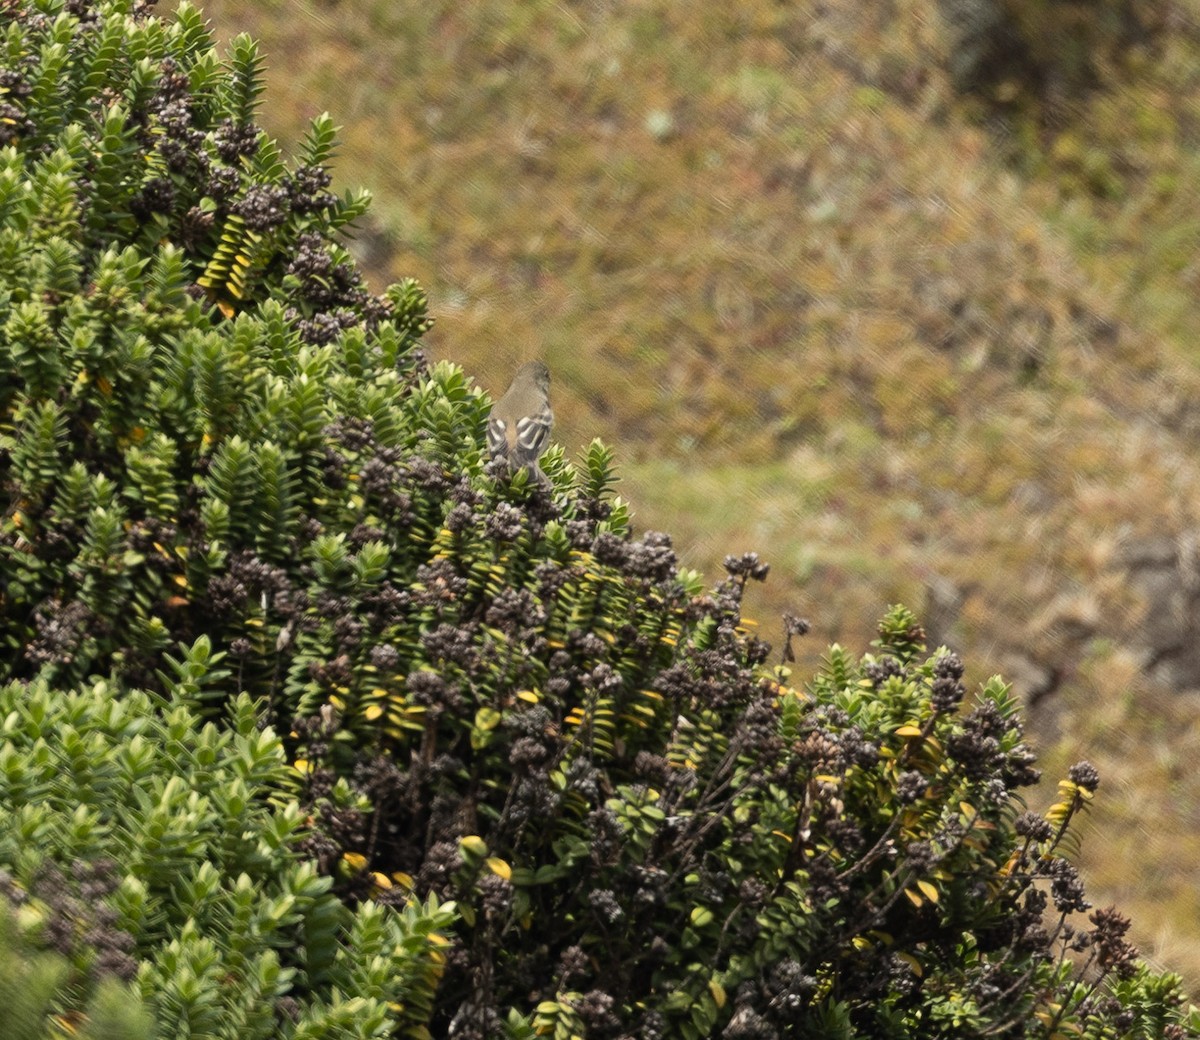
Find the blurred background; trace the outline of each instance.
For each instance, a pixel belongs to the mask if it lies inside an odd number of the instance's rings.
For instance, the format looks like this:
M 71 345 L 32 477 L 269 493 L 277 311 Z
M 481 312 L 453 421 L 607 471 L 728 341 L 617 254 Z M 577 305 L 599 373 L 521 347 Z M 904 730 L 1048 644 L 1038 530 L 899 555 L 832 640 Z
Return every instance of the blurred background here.
M 343 127 L 337 182 L 372 189 L 376 202 L 353 245 L 375 288 L 410 275 L 427 287 L 437 324 L 426 341 L 432 358 L 453 360 L 496 396 L 522 361 L 544 357 L 555 375 L 556 437 L 572 455 L 598 435 L 615 447 L 639 528 L 670 531 L 685 563 L 718 580 L 724 555 L 755 549 L 773 568 L 746 606 L 764 638 L 779 643 L 784 609 L 812 619 L 798 680 L 833 640 L 864 650 L 887 603 L 904 602 L 923 616 L 932 642 L 962 651 L 974 682 L 1001 671 L 1022 698 L 1046 776 L 1028 801 L 1044 810 L 1068 764 L 1086 757 L 1103 777 L 1080 857 L 1093 902 L 1129 912 L 1143 954 L 1200 993 L 1200 637 L 1200 0 L 741 0 L 727 4 L 648 0 L 209 0 L 202 7 L 223 42 L 246 30 L 261 42 L 269 66 L 262 122 L 287 147 L 300 141 L 309 119 L 327 109 Z

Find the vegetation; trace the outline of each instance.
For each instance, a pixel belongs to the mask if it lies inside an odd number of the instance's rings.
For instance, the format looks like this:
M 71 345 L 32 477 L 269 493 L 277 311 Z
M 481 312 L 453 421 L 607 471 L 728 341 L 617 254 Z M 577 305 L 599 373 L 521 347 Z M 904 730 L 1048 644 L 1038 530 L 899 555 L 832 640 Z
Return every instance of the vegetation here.
M 263 42 L 272 101 L 262 118 L 283 139 L 300 141 L 309 120 L 336 96 L 345 131 L 337 169 L 349 183 L 367 182 L 379 197 L 354 246 L 377 284 L 416 274 L 439 318 L 423 342 L 499 392 L 519 362 L 543 353 L 555 372 L 556 437 L 572 452 L 598 435 L 621 447 L 623 491 L 645 526 L 669 530 L 683 563 L 715 575 L 730 549 L 758 548 L 773 565 L 771 582 L 748 589 L 745 611 L 774 639 L 782 611 L 810 615 L 815 637 L 795 650 L 804 668 L 816 668 L 827 643 L 864 647 L 889 602 L 917 603 L 934 639 L 958 649 L 976 678 L 1002 671 L 1029 712 L 1030 734 L 1055 778 L 1080 756 L 1095 760 L 1107 783 L 1081 856 L 1095 891 L 1129 909 L 1142 946 L 1200 986 L 1200 905 L 1191 865 L 1200 862 L 1194 690 L 1200 686 L 1190 552 L 1200 508 L 1195 334 L 1200 3 L 1089 4 L 1093 72 L 1050 111 L 1014 72 L 1007 88 L 964 94 L 952 76 L 953 27 L 932 0 L 824 5 L 748 0 L 704 13 L 668 0 L 633 5 L 372 0 L 339 5 L 208 0 L 204 8 L 222 39 L 247 29 Z M 1079 4 L 1005 1 L 1003 11 L 1026 26 L 1076 16 Z M 1146 31 L 1121 36 L 1111 13 L 1147 14 Z M 1129 876 L 1151 847 L 1156 866 Z M 1052 779 L 1035 798 L 1055 799 Z
M 24 938 L 14 925 L 9 903 L 0 903 L 0 997 L 3 1001 L 5 1027 L 13 1040 L 41 1040 L 48 1035 L 52 1023 L 68 1027 L 85 1040 L 104 1038 L 128 1040 L 146 1040 L 151 1036 L 152 1021 L 138 994 L 115 979 L 106 979 L 88 1000 L 68 997 L 63 991 L 71 969 L 64 957 L 39 950 Z M 55 1008 L 72 1008 L 70 1013 L 59 1013 Z
M 335 237 L 366 205 L 327 192 L 333 128 L 318 118 L 292 164 L 253 122 L 259 60 L 245 38 L 221 61 L 192 6 L 161 22 L 138 0 L 23 0 L 4 8 L 5 149 L 0 154 L 0 488 L 0 623 L 5 649 L 0 700 L 0 958 L 17 993 L 0 1007 L 5 1036 L 375 1037 L 535 1038 L 1014 1037 L 1200 1037 L 1200 1013 L 1186 1006 L 1178 977 L 1141 965 L 1117 910 L 1093 910 L 1072 861 L 1077 819 L 1100 783 L 1089 763 L 1073 766 L 1046 814 L 1029 812 L 1018 793 L 1038 777 L 1009 688 L 994 678 L 967 701 L 963 660 L 927 639 L 907 609 L 889 609 L 872 653 L 857 658 L 834 644 L 809 682 L 799 684 L 741 618 L 745 590 L 769 571 L 753 552 L 725 559 L 726 578 L 709 590 L 657 532 L 634 537 L 607 447 L 595 440 L 576 465 L 555 448 L 541 460 L 550 488 L 488 461 L 482 447 L 488 399 L 448 362 L 429 367 L 417 343 L 429 320 L 412 282 L 372 295 Z M 784 662 L 809 624 L 787 616 Z
M 5 950 L 0 1025 L 11 1040 L 43 1040 L 53 1022 L 76 1023 L 85 1037 L 244 1037 L 250 1040 L 392 1036 L 396 1021 L 422 1024 L 432 1003 L 454 910 L 432 899 L 394 911 L 369 901 L 350 911 L 331 891 L 333 880 L 302 854 L 309 827 L 294 796 L 296 784 L 278 736 L 267 728 L 245 694 L 232 702 L 223 726 L 198 723 L 189 684 L 205 674 L 206 657 L 199 646 L 188 660 L 188 681 L 167 682 L 160 697 L 99 683 L 62 693 L 42 683 L 10 684 L 0 692 L 3 744 L 0 750 L 0 904 L 1 938 L 20 945 Z M 19 956 L 16 949 L 32 945 L 55 953 Z
M 1123 0 L 1110 0 L 1096 5 L 1068 1 L 1048 4 L 1030 0 L 937 0 L 947 31 L 948 67 L 957 86 L 1003 107 L 1034 106 L 1042 121 L 1062 126 L 1070 117 L 1066 107 L 1113 78 L 1135 48 L 1152 44 L 1167 25 L 1169 6 L 1160 0 L 1138 4 Z

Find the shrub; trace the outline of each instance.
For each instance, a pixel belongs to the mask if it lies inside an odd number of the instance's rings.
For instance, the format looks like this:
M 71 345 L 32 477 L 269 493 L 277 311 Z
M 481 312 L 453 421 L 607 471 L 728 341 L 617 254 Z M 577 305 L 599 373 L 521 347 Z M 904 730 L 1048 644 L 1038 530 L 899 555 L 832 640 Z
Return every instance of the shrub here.
M 105 979 L 85 1000 L 67 991 L 72 972 L 66 959 L 53 953 L 42 951 L 25 939 L 15 924 L 13 914 L 5 901 L 0 899 L 0 1018 L 6 1040 L 50 1040 L 59 1024 L 81 1040 L 149 1040 L 153 1036 L 151 1016 L 134 990 L 114 979 Z
M 364 195 L 339 200 L 325 190 L 334 131 L 328 118 L 317 119 L 294 167 L 252 122 L 260 64 L 250 41 L 239 38 L 227 66 L 219 60 L 198 11 L 184 2 L 171 24 L 144 17 L 144 3 L 65 4 L 47 0 L 7 5 L 2 78 L 6 95 L 0 155 L 0 317 L 0 479 L 10 503 L 0 527 L 0 552 L 8 579 L 0 596 L 9 676 L 43 673 L 71 680 L 114 667 L 136 678 L 152 678 L 157 654 L 177 640 L 189 644 L 212 620 L 196 602 L 240 548 L 282 558 L 310 540 L 299 509 L 321 495 L 324 427 L 336 417 L 367 422 L 390 449 L 399 433 L 390 405 L 418 375 L 420 360 L 411 343 L 425 324 L 423 295 L 410 283 L 373 298 L 334 235 L 365 208 Z M 463 432 L 450 426 L 441 432 L 456 445 Z M 475 421 L 470 411 L 447 421 Z
M 1071 100 L 1102 85 L 1132 47 L 1150 44 L 1164 30 L 1167 2 L 1156 0 L 1148 3 L 1119 0 L 1085 3 L 1074 0 L 938 0 L 938 9 L 945 29 L 949 72 L 959 88 L 1005 106 L 1032 105 L 1042 118 L 1056 123 Z
M 1178 978 L 1138 967 L 1119 913 L 1092 910 L 1067 853 L 1075 841 L 1070 822 L 1092 797 L 1098 778 L 1085 762 L 1061 785 L 1062 799 L 1043 816 L 1026 811 L 1016 792 L 1037 777 L 1008 689 L 993 679 L 963 714 L 962 662 L 944 651 L 925 659 L 913 616 L 898 608 L 885 619 L 877 652 L 858 661 L 837 647 L 805 691 L 783 685 L 760 667 L 761 645 L 739 633 L 737 606 L 745 579 L 763 565 L 744 558 L 730 560 L 730 581 L 691 608 L 703 619 L 680 638 L 676 654 L 641 696 L 627 694 L 606 662 L 622 640 L 595 639 L 590 673 L 564 649 L 559 666 L 520 690 L 480 734 L 471 730 L 473 699 L 459 712 L 458 741 L 439 730 L 436 752 L 448 748 L 451 761 L 422 765 L 424 740 L 417 734 L 361 778 L 373 795 L 378 827 L 427 834 L 426 845 L 375 846 L 369 853 L 412 872 L 412 888 L 458 899 L 465 919 L 441 989 L 436 1024 L 453 1036 L 707 1037 L 866 1036 L 876 1037 L 1105 1035 L 1108 1028 L 1149 1036 L 1191 1036 L 1200 1021 L 1183 1013 Z M 489 679 L 485 643 L 457 687 L 467 696 Z M 610 708 L 595 696 L 607 686 L 617 694 Z M 658 695 L 666 711 L 643 711 Z
M 768 572 L 753 553 L 727 560 L 728 577 L 711 590 L 679 567 L 666 535 L 633 536 L 608 449 L 594 442 L 576 467 L 555 448 L 543 460 L 550 489 L 484 461 L 486 399 L 453 365 L 426 366 L 416 345 L 428 322 L 420 290 L 408 283 L 371 297 L 335 237 L 363 204 L 327 195 L 331 124 L 318 119 L 294 167 L 252 123 L 258 59 L 243 39 L 223 67 L 194 8 L 160 23 L 140 3 L 15 0 L 5 8 L 6 149 L 0 153 L 0 479 L 9 503 L 0 524 L 5 736 L 0 851 L 11 899 L 42 902 L 27 941 L 61 945 L 84 984 L 127 956 L 160 1026 L 198 1018 L 212 1035 L 356 1036 L 399 1031 L 462 1038 L 892 1036 L 1198 1035 L 1200 1024 L 1181 1010 L 1177 979 L 1137 967 L 1119 914 L 1090 910 L 1068 858 L 1072 821 L 1097 787 L 1093 769 L 1078 766 L 1047 816 L 1025 813 L 1017 791 L 1036 776 L 1008 690 L 994 679 L 964 713 L 963 663 L 941 650 L 928 657 L 914 617 L 898 607 L 884 620 L 877 652 L 858 661 L 837 646 L 809 685 L 794 685 L 740 615 L 744 587 Z M 453 942 L 431 950 L 454 919 Z M 83 907 L 85 883 L 102 909 Z
M 306 831 L 305 816 L 288 790 L 295 785 L 278 736 L 260 726 L 260 717 L 246 696 L 232 702 L 226 726 L 199 723 L 180 683 L 166 685 L 168 702 L 102 682 L 67 693 L 37 683 L 0 688 L 0 893 L 16 909 L 24 937 L 57 951 L 61 959 L 34 962 L 29 977 L 43 980 L 33 1000 L 50 998 L 59 1017 L 82 1010 L 74 990 L 96 984 L 95 1006 L 84 1014 L 94 1023 L 116 1004 L 114 982 L 134 983 L 153 1015 L 156 1036 L 278 1038 L 390 1036 L 399 1022 L 421 1033 L 440 971 L 442 933 L 454 922 L 453 909 L 434 900 L 395 911 L 368 901 L 352 912 L 330 891 L 333 882 L 298 852 Z M 4 1037 L 14 1036 L 22 1005 L 5 1002 L 0 1011 Z M 190 680 L 204 677 L 204 647 L 196 647 L 188 659 Z

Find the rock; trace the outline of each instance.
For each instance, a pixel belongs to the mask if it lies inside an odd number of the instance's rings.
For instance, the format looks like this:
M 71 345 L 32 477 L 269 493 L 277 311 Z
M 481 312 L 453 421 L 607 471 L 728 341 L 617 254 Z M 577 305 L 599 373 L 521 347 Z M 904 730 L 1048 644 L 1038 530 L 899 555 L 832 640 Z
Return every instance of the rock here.
M 1200 565 L 1196 535 L 1190 534 L 1182 537 L 1153 536 L 1131 541 L 1122 550 L 1117 560 L 1127 573 L 1129 583 L 1144 603 L 1141 616 L 1130 634 L 1130 640 L 1143 655 L 1145 675 L 1176 690 L 1200 688 Z

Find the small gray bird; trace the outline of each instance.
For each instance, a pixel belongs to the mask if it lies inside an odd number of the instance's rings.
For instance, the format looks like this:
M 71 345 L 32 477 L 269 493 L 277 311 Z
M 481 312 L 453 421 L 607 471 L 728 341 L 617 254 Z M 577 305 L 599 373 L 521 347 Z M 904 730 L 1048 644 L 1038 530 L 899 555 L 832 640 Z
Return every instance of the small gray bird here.
M 504 458 L 512 468 L 524 466 L 538 483 L 548 487 L 550 482 L 540 468 L 537 461 L 549 445 L 553 419 L 548 398 L 551 372 L 543 362 L 528 362 L 518 370 L 505 394 L 492 405 L 487 428 L 488 449 L 493 458 Z

